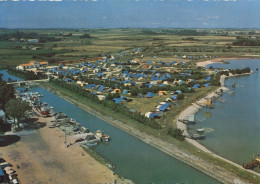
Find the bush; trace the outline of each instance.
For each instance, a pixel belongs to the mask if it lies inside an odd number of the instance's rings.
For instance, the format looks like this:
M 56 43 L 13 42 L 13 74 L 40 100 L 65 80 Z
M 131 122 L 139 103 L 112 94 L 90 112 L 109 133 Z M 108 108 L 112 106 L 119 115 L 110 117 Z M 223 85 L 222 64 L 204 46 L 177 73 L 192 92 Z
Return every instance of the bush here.
M 177 96 L 177 100 L 181 100 L 184 99 L 184 94 L 178 94 Z
M 181 141 L 184 141 L 185 139 L 185 137 L 183 135 L 183 131 L 182 131 L 179 129 L 175 129 L 171 127 L 168 129 L 168 130 L 167 134 Z

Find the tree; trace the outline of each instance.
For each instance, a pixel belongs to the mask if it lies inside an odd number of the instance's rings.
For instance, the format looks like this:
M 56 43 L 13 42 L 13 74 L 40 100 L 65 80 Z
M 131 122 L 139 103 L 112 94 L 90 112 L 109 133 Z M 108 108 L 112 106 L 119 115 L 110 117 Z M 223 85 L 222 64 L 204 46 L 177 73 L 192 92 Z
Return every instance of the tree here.
M 6 106 L 6 113 L 7 115 L 12 117 L 13 118 L 14 118 L 14 122 L 17 123 L 18 129 L 19 127 L 19 121 L 23 118 L 27 117 L 27 111 L 31 110 L 31 108 L 27 102 L 26 104 L 26 102 L 19 99 L 13 99 L 9 101 Z M 16 118 L 17 120 L 17 122 L 15 122 Z
M 0 109 L 4 110 L 5 112 L 5 107 L 9 100 L 15 98 L 15 94 L 14 92 L 15 90 L 13 86 L 8 84 L 3 80 L 2 79 L 0 75 L 0 87 L 1 85 L 0 90 Z

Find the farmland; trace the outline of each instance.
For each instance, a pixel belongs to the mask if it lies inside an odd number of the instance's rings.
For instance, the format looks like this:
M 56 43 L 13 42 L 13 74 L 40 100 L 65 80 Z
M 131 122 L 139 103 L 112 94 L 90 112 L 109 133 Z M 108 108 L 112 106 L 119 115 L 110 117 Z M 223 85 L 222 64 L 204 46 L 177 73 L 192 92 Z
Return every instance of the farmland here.
M 252 36 L 252 30 L 201 30 L 191 31 L 185 34 L 185 30 L 174 31 L 175 29 L 102 29 L 80 29 L 76 30 L 63 29 L 29 30 L 20 30 L 18 31 L 31 35 L 37 33 L 38 37 L 42 37 L 42 41 L 38 43 L 32 43 L 28 42 L 13 38 L 3 39 L 3 35 L 12 34 L 19 30 L 11 30 L 3 29 L 0 32 L 0 49 L 1 53 L 0 60 L 0 67 L 14 66 L 18 64 L 28 62 L 29 60 L 48 61 L 53 64 L 58 61 L 67 60 L 77 60 L 101 56 L 104 54 L 112 54 L 129 49 L 141 47 L 145 51 L 140 55 L 130 55 L 124 58 L 125 60 L 133 58 L 147 60 L 153 58 L 153 60 L 167 60 L 171 59 L 175 56 L 203 56 L 199 60 L 205 59 L 205 56 L 226 57 L 247 57 L 251 55 L 257 57 L 260 50 L 258 46 L 234 46 L 232 45 L 238 36 L 248 38 L 258 39 L 259 31 L 254 30 Z M 33 46 L 39 48 L 39 50 L 32 50 Z M 90 35 L 90 37 L 82 38 L 85 34 Z M 157 55 L 157 59 L 152 57 Z M 201 31 L 204 35 L 199 34 Z

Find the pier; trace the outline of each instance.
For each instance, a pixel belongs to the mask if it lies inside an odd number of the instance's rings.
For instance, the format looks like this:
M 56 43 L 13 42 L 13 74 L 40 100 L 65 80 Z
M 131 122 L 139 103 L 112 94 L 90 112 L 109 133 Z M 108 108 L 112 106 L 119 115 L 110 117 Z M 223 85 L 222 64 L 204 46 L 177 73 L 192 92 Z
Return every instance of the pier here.
M 25 86 L 27 84 L 31 84 L 31 85 L 41 82 L 47 82 L 50 80 L 48 79 L 43 79 L 39 80 L 34 80 L 20 81 L 11 82 L 7 82 L 7 84 L 13 84 L 13 85 L 21 87 L 21 86 Z

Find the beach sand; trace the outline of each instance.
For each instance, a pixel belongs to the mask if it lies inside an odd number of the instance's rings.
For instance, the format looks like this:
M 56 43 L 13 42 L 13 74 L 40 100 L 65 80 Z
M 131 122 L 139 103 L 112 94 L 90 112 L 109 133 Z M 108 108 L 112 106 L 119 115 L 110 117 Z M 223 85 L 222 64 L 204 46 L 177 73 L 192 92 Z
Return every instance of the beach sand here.
M 39 122 L 46 122 L 47 126 L 43 127 L 38 130 L 28 131 L 24 131 L 18 134 L 22 137 L 19 142 L 5 147 L 1 147 L 1 156 L 7 160 L 10 163 L 14 165 L 14 171 L 15 169 L 22 184 L 37 183 L 45 184 L 43 183 L 54 184 L 60 183 L 95 184 L 115 183 L 113 182 L 118 178 L 107 167 L 101 164 L 89 155 L 79 146 L 75 144 L 66 148 L 64 141 L 64 134 L 58 128 L 48 128 L 48 124 L 49 118 L 39 118 Z M 20 167 L 19 169 L 15 168 L 17 163 Z M 70 141 L 70 137 L 68 137 L 68 144 Z

